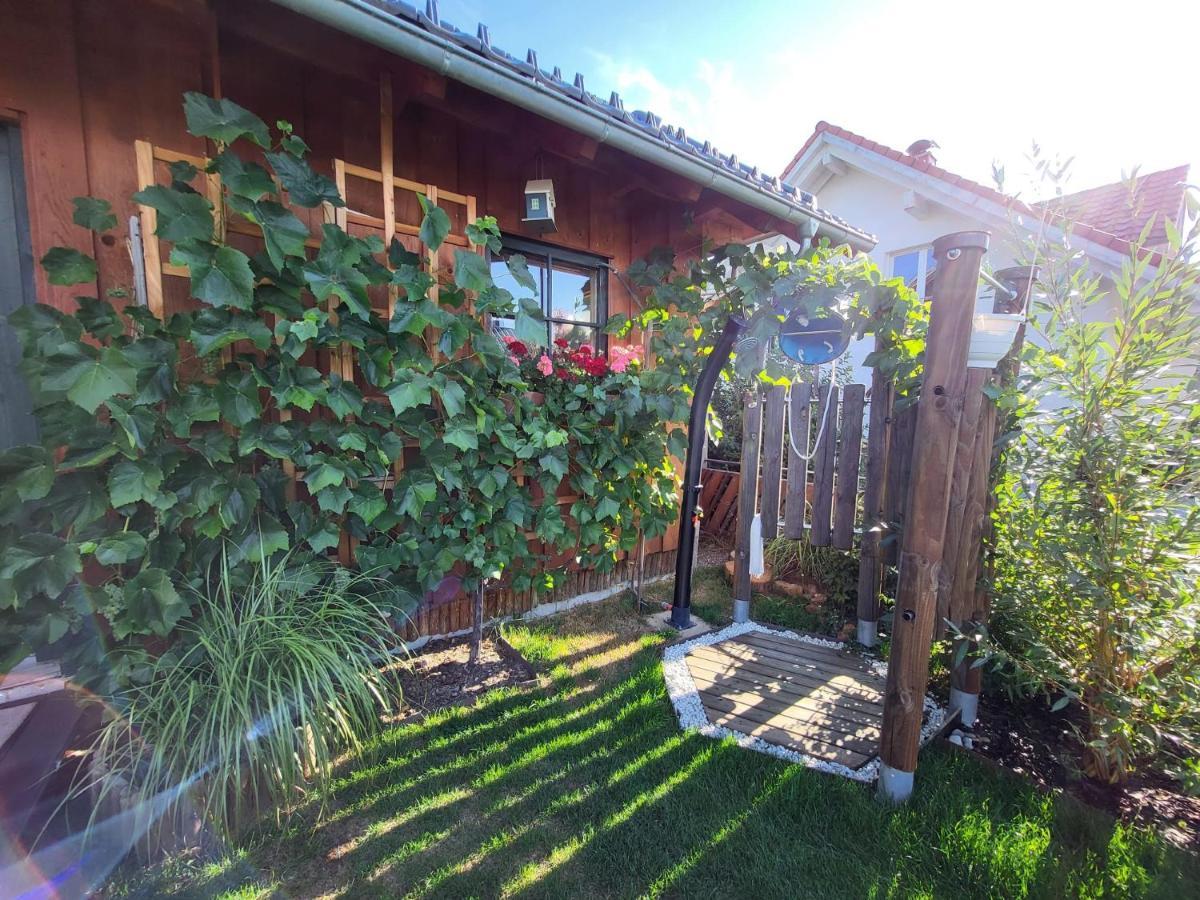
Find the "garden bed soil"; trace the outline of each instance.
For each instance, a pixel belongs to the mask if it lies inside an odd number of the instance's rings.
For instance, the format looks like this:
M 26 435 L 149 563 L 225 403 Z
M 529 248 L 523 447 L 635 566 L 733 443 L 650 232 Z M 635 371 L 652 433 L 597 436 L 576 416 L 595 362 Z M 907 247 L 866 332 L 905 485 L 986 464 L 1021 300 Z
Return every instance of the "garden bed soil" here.
M 468 637 L 435 640 L 425 645 L 411 658 L 410 663 L 400 674 L 404 700 L 404 713 L 395 721 L 403 721 L 413 716 L 426 714 L 442 708 L 464 704 L 473 704 L 482 693 L 495 688 L 528 684 L 536 680 L 536 674 L 528 662 L 495 631 L 485 633 L 479 660 L 475 666 L 468 665 L 470 642 Z
M 1077 768 L 1078 743 L 1071 726 L 1072 718 L 1067 712 L 1053 713 L 1038 703 L 1016 705 L 999 698 L 984 695 L 980 704 L 980 719 L 976 726 L 975 752 L 1004 768 L 1029 779 L 1043 788 L 1064 790 L 1090 806 L 1103 810 L 1124 822 L 1153 827 L 1176 846 L 1200 853 L 1200 798 L 1187 795 L 1180 784 L 1163 773 L 1147 769 L 1137 770 L 1125 785 L 1109 785 L 1084 776 Z

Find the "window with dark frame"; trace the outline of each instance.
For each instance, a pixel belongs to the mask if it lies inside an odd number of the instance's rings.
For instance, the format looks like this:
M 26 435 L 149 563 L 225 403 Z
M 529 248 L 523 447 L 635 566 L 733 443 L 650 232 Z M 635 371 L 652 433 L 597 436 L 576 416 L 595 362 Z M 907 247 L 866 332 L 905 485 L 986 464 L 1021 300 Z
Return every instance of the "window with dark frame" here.
M 587 342 L 599 351 L 606 348 L 606 338 L 602 331 L 607 318 L 607 261 L 601 256 L 563 249 L 537 242 L 504 236 L 501 253 L 491 255 L 490 263 L 493 282 L 518 298 L 530 298 L 538 302 L 547 319 L 547 340 L 566 339 L 573 347 Z M 529 289 L 518 284 L 508 271 L 506 259 L 513 254 L 522 254 L 537 286 L 536 296 Z M 497 336 L 513 335 L 513 319 L 495 318 L 492 327 Z

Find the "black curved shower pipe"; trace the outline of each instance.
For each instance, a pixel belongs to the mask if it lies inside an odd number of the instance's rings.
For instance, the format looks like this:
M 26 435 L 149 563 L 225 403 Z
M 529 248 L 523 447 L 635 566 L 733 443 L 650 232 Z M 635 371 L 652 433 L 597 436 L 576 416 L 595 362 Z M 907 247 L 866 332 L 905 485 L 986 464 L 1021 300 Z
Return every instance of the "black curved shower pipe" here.
M 726 323 L 697 381 L 690 410 L 688 430 L 689 439 L 682 496 L 675 585 L 671 613 L 671 625 L 680 630 L 691 626 L 690 612 L 691 580 L 695 545 L 696 513 L 701 488 L 702 464 L 706 435 L 706 415 L 717 378 L 727 362 L 737 340 L 746 326 L 745 320 L 732 316 Z

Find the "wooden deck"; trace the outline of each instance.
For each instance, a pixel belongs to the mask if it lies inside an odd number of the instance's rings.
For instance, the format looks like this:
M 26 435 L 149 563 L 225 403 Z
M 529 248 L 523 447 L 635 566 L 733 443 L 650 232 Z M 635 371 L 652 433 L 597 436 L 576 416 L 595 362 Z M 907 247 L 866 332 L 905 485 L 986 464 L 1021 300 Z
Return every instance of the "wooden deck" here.
M 684 657 L 710 722 L 822 760 L 838 763 L 854 770 L 878 755 L 885 678 L 862 659 L 849 652 L 760 632 L 752 632 L 693 649 Z

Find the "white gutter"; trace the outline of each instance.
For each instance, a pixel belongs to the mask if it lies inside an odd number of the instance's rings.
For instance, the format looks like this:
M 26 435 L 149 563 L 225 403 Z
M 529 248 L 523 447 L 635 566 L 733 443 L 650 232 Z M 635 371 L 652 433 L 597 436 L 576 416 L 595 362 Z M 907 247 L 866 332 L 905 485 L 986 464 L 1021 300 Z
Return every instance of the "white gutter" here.
M 529 80 L 502 65 L 471 52 L 446 39 L 362 0 L 274 0 L 276 3 L 426 67 L 558 123 L 599 142 L 607 144 L 784 221 L 798 225 L 806 234 L 815 231 L 835 242 L 844 242 L 858 250 L 868 251 L 876 245 L 874 239 L 815 213 L 807 212 L 778 197 L 755 188 L 751 183 L 705 160 L 684 155 L 659 142 L 634 125 L 620 121 Z

